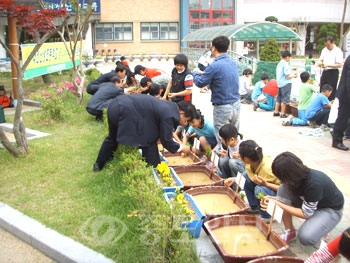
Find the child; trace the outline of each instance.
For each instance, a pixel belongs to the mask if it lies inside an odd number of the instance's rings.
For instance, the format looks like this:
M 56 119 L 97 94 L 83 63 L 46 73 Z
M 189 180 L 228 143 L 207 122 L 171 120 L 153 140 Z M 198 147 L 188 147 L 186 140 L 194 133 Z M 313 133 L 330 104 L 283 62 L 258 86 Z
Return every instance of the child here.
M 151 78 L 147 77 L 143 77 L 140 81 L 140 88 L 141 94 L 148 94 L 149 92 L 149 91 L 150 86 L 151 88 L 152 82 Z
M 207 154 L 207 149 L 212 149 L 216 146 L 217 142 L 216 140 L 214 128 L 212 124 L 204 119 L 204 117 L 199 109 L 197 109 L 194 118 L 189 122 L 190 126 L 187 131 L 186 134 L 183 139 L 183 143 L 185 146 L 187 142 L 193 133 L 195 133 L 200 143 L 200 149 L 195 149 L 193 146 L 192 150 L 195 154 L 200 155 Z
M 269 222 L 270 215 L 265 211 L 261 210 L 258 197 L 262 193 L 265 195 L 272 196 L 276 196 L 278 187 L 281 183 L 279 179 L 274 175 L 271 168 L 272 160 L 271 156 L 263 156 L 262 148 L 258 146 L 256 142 L 252 140 L 248 140 L 242 142 L 239 147 L 239 152 L 241 159 L 245 164 L 245 171 L 243 174 L 246 180 L 244 187 L 244 190 L 248 200 L 250 207 L 247 213 L 255 213 L 259 212 L 261 217 L 266 221 Z M 235 178 L 231 178 L 225 181 L 225 185 L 229 186 L 231 184 L 235 181 Z
M 309 105 L 311 102 L 313 93 L 317 92 L 316 91 L 316 87 L 310 84 L 309 85 L 310 80 L 310 76 L 308 72 L 305 71 L 300 74 L 300 78 L 302 82 L 302 85 L 300 86 L 299 93 L 298 115 L 298 118 L 292 118 L 289 120 L 281 122 L 283 126 L 288 126 L 292 125 L 297 126 L 303 126 L 307 125 L 306 110 Z
M 255 103 L 254 101 L 253 110 L 255 111 L 259 108 L 264 110 L 267 111 L 273 111 L 275 107 L 275 96 L 277 95 L 278 91 L 278 87 L 277 82 L 275 79 L 271 79 L 263 88 L 262 91 L 266 98 L 266 103 L 261 103 L 263 102 Z
M 174 59 L 174 64 L 175 66 L 171 74 L 171 78 L 167 86 L 166 91 L 163 97 L 165 100 L 167 96 L 169 100 L 177 103 L 184 100 L 191 101 L 191 97 L 193 84 L 193 77 L 191 72 L 188 68 L 188 58 L 183 54 L 177 54 Z
M 328 99 L 328 97 L 332 94 L 332 90 L 333 90 L 332 86 L 328 84 L 324 84 L 321 89 L 321 93 L 317 94 L 306 109 L 306 117 L 309 121 L 310 122 L 310 126 L 321 125 L 320 128 L 325 129 L 327 129 L 328 120 L 331 106 L 332 106 L 333 100 L 331 103 Z
M 261 75 L 261 80 L 256 83 L 253 90 L 251 97 L 251 100 L 256 103 L 263 102 L 263 103 L 266 102 L 266 98 L 263 93 L 262 90 L 262 89 L 268 82 L 269 76 L 265 73 Z
M 236 177 L 238 172 L 243 173 L 245 165 L 241 160 L 238 152 L 239 146 L 243 137 L 243 135 L 239 133 L 235 125 L 231 124 L 226 124 L 219 129 L 219 135 L 221 138 L 222 145 L 226 148 L 220 150 L 220 156 L 218 164 L 218 167 L 221 173 L 220 176 L 223 178 Z M 236 187 L 236 183 L 233 186 L 234 190 Z
M 350 260 L 350 228 L 347 228 L 344 232 L 312 254 L 309 258 L 305 260 L 305 263 L 326 263 L 333 262 L 332 260 L 339 254 L 343 255 L 343 256 L 349 260 Z
M 306 220 L 299 229 L 298 238 L 302 245 L 314 245 L 318 243 L 324 235 L 330 232 L 340 221 L 343 213 L 344 199 L 343 195 L 332 180 L 325 174 L 320 171 L 308 168 L 297 156 L 290 152 L 283 152 L 276 157 L 272 164 L 272 171 L 282 182 L 277 191 L 277 197 L 265 197 L 263 202 L 261 202 L 261 206 L 266 209 L 270 199 L 275 201 L 278 206 L 284 210 L 282 219 L 285 227 L 285 232 L 280 236 L 284 241 L 288 243 L 296 238 L 296 231 L 293 225 L 292 215 Z
M 241 100 L 241 103 L 245 103 L 249 104 L 252 102 L 251 99 L 252 89 L 251 84 L 251 80 L 250 76 L 252 75 L 252 70 L 248 68 L 243 71 L 243 75 L 240 77 L 239 82 L 240 87 L 239 88 L 239 92 Z
M 311 79 L 316 80 L 316 68 L 317 68 L 316 64 L 314 60 L 311 61 L 311 66 L 310 77 Z
M 4 86 L 2 85 L 0 85 L 0 104 L 3 108 L 12 107 L 13 107 L 13 106 L 11 102 L 11 97 L 9 97 L 6 95 L 6 91 Z
M 153 83 L 150 87 L 148 91 L 149 91 L 149 95 L 159 98 L 161 98 L 162 90 L 162 86 L 156 83 Z

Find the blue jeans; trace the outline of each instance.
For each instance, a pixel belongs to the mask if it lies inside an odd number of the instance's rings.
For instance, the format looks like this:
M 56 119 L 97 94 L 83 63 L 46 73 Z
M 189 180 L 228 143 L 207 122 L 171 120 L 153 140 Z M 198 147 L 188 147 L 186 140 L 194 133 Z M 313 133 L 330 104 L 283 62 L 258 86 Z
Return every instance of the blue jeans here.
M 260 108 L 267 111 L 273 111 L 275 107 L 275 98 L 272 96 L 268 94 L 263 93 L 266 97 L 266 101 L 267 100 L 266 104 L 262 103 L 260 103 L 258 104 L 259 108 Z
M 214 106 L 213 113 L 213 123 L 215 131 L 217 142 L 218 147 L 217 148 L 217 152 L 222 148 L 221 139 L 219 135 L 219 129 L 226 124 L 231 123 L 236 126 L 237 130 L 239 130 L 240 115 L 240 111 L 241 105 L 239 100 L 237 101 L 232 103 L 221 105 Z
M 299 126 L 303 126 L 307 125 L 306 110 L 298 110 L 298 118 L 293 118 L 292 121 L 292 125 Z
M 261 192 L 265 194 L 266 195 L 272 196 L 276 196 L 277 193 L 271 189 L 267 187 L 258 185 L 256 184 L 252 181 L 251 180 L 246 172 L 244 172 L 243 175 L 245 177 L 246 181 L 244 186 L 244 190 L 250 206 L 253 210 L 254 209 L 258 208 L 259 210 L 260 216 L 263 218 L 270 218 L 270 215 L 265 211 L 261 210 L 260 205 L 260 201 L 256 196 Z
M 236 177 L 238 172 L 243 173 L 245 168 L 245 165 L 241 160 L 233 158 L 230 158 L 227 156 L 223 157 L 221 157 L 219 158 L 218 167 L 221 172 L 221 177 L 224 178 L 232 177 Z
M 343 209 L 336 210 L 329 208 L 318 208 L 311 217 L 305 220 L 299 229 L 298 234 L 298 238 L 301 244 L 306 245 L 316 245 L 320 241 L 323 236 L 331 231 L 340 221 L 342 217 L 343 213 Z M 297 196 L 292 195 L 287 187 L 283 184 L 281 184 L 278 189 L 277 194 L 277 200 L 288 205 L 301 208 L 303 201 Z

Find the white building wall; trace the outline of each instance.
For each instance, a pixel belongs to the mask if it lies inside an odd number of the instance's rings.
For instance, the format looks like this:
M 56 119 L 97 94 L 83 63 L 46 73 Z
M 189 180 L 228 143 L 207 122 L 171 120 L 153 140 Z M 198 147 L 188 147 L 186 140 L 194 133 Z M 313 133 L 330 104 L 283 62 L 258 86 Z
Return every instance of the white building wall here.
M 244 6 L 240 5 L 241 9 L 238 10 L 237 15 L 237 21 L 244 21 L 244 23 L 265 21 L 263 20 L 268 16 L 274 16 L 278 18 L 279 22 L 287 22 L 291 21 L 295 18 L 300 17 L 310 22 L 323 23 L 331 22 L 340 23 L 342 18 L 344 2 L 344 0 L 279 0 L 244 0 Z M 345 18 L 346 23 L 350 23 L 350 5 L 348 4 L 346 19 Z

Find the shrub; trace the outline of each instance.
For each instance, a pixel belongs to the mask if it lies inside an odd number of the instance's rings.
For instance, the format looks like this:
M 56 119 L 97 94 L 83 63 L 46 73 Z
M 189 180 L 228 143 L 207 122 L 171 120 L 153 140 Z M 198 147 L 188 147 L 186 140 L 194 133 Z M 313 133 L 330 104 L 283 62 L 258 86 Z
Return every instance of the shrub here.
M 257 69 L 254 74 L 253 80 L 252 81 L 254 84 L 259 81 L 262 74 L 264 73 L 268 74 L 268 75 L 270 79 L 275 78 L 276 78 L 276 67 L 278 63 L 281 59 L 281 54 L 278 46 L 275 40 L 275 39 L 272 38 L 267 41 L 265 45 L 262 49 L 260 55 L 260 60 L 257 64 Z
M 95 68 L 89 68 L 91 69 L 87 69 L 85 72 L 86 77 L 89 82 L 90 82 L 96 79 L 100 76 L 101 73 Z

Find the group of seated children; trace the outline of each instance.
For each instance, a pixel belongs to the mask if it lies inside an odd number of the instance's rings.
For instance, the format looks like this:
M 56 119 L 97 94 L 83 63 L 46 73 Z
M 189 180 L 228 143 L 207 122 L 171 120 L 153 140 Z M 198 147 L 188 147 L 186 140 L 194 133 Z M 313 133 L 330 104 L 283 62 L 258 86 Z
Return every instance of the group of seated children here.
M 253 102 L 253 110 L 255 111 L 259 108 L 266 111 L 273 111 L 275 107 L 275 98 L 278 92 L 278 88 L 277 81 L 274 79 L 269 80 L 269 76 L 266 74 L 262 74 L 261 76 L 261 80 L 256 83 L 253 90 L 251 98 Z
M 239 91 L 241 102 L 241 103 L 246 104 L 251 104 L 252 102 L 252 98 L 251 100 L 253 88 L 251 84 L 251 77 L 253 73 L 251 69 L 249 68 L 247 68 L 243 70 L 243 73 L 241 77 L 240 75 L 239 82 Z
M 237 147 L 232 150 L 228 150 L 229 156 L 223 155 L 220 159 L 228 157 L 234 159 L 243 163 L 236 166 L 240 168 L 231 173 L 229 169 L 225 175 L 224 186 L 236 188 L 236 173 L 234 172 L 238 170 L 243 171 L 243 175 L 246 180 L 244 185 L 244 189 L 250 207 L 247 213 L 259 213 L 262 219 L 269 223 L 271 217 L 267 210 L 268 202 L 272 200 L 283 210 L 282 220 L 286 230 L 281 234 L 281 238 L 288 243 L 298 238 L 303 245 L 317 245 L 321 239 L 333 229 L 340 221 L 343 213 L 344 199 L 343 195 L 331 179 L 327 175 L 320 171 L 312 169 L 304 165 L 302 161 L 294 154 L 290 152 L 284 152 L 280 154 L 274 159 L 270 156 L 264 156 L 262 148 L 253 140 L 239 141 L 242 137 L 234 126 L 227 124 L 220 129 L 223 145 Z M 305 220 L 299 229 L 298 236 L 291 217 L 295 216 Z M 220 166 L 220 172 L 223 173 L 224 168 Z M 230 134 L 227 138 L 224 134 Z
M 244 190 L 250 207 L 247 212 L 253 214 L 258 213 L 265 222 L 270 223 L 271 216 L 267 211 L 268 202 L 272 200 L 284 211 L 282 219 L 286 230 L 281 234 L 281 238 L 288 243 L 298 238 L 303 245 L 317 245 L 324 235 L 330 232 L 340 221 L 343 213 L 344 199 L 343 195 L 331 179 L 323 172 L 309 168 L 294 154 L 290 152 L 283 152 L 274 159 L 270 156 L 265 156 L 261 147 L 254 140 L 243 140 L 243 135 L 239 133 L 236 127 L 230 123 L 220 127 L 219 133 L 224 150 L 221 150 L 218 165 L 218 174 L 224 179 L 223 183 L 227 187 L 239 190 L 236 180 L 239 171 L 245 179 Z M 216 143 L 214 130 L 211 124 L 205 120 L 200 111 L 197 109 L 197 115 L 190 125 L 183 140 L 185 144 L 194 131 L 200 142 L 200 150 L 191 148 L 196 154 L 205 154 L 205 149 L 214 149 Z M 292 218 L 294 216 L 305 219 L 297 234 Z

